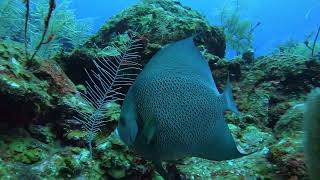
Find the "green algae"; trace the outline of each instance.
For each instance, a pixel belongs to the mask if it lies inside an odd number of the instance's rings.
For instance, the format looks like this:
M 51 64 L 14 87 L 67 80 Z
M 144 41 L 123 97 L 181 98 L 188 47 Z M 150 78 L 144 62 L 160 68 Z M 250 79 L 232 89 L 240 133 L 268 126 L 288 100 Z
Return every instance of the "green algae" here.
M 204 44 L 208 51 L 220 57 L 223 57 L 225 53 L 225 38 L 221 29 L 216 26 L 211 26 L 203 16 L 197 12 L 172 1 L 164 0 L 166 1 L 154 1 L 146 3 L 139 3 L 123 11 L 119 14 L 109 19 L 94 36 L 93 36 L 82 46 L 77 49 L 69 56 L 64 57 L 62 63 L 68 76 L 75 82 L 84 84 L 85 74 L 86 73 L 78 72 L 78 69 L 91 66 L 91 62 L 99 52 L 103 55 L 113 55 L 114 53 L 110 47 L 113 44 L 121 47 L 125 38 L 124 34 L 129 31 L 135 31 L 139 36 L 140 42 L 144 48 L 139 53 L 141 56 L 141 61 L 138 62 L 143 65 L 162 47 L 168 43 L 192 36 L 196 33 L 201 31 L 203 36 L 196 41 L 199 46 Z M 113 34 L 116 31 L 118 35 Z M 102 50 L 109 50 L 107 51 L 100 51 Z
M 278 136 L 284 137 L 288 137 L 292 136 L 298 132 L 300 131 L 301 132 L 302 131 L 303 119 L 303 113 L 304 113 L 303 109 L 294 108 L 290 108 L 281 116 L 279 120 L 275 126 L 275 131 Z
M 53 131 L 53 125 L 47 124 L 46 126 L 36 125 L 30 125 L 28 128 L 28 130 L 33 138 L 38 139 L 38 140 L 47 144 L 54 143 L 56 136 Z
M 30 149 L 25 152 L 23 153 L 18 153 L 14 156 L 14 160 L 16 161 L 21 162 L 25 164 L 33 164 L 40 161 L 41 159 L 41 154 L 42 150 L 40 149 Z
M 8 168 L 5 164 L 1 158 L 0 159 L 0 176 L 1 178 L 6 180 L 7 179 L 11 179 L 11 175 L 9 174 L 11 174 L 8 170 Z
M 21 140 L 17 140 L 12 143 L 8 145 L 8 151 L 9 155 L 14 161 L 19 162 L 26 164 L 33 164 L 45 158 L 45 155 L 42 149 L 31 145 L 29 144 L 32 144 L 30 139 L 19 139 Z
M 121 109 L 119 108 L 121 108 L 119 104 L 115 103 L 111 103 L 107 106 L 109 106 L 107 111 L 106 113 L 107 117 L 111 120 L 109 121 L 118 121 L 120 117 L 120 113 Z
M 86 133 L 87 132 L 83 131 L 77 129 L 75 130 L 70 130 L 65 136 L 66 140 L 78 141 L 82 140 L 80 141 L 85 141 L 86 137 Z
M 294 178 L 303 179 L 307 178 L 307 174 L 306 167 L 304 160 L 303 149 L 302 136 L 302 132 L 298 133 L 294 135 L 289 137 L 285 137 L 281 139 L 275 144 L 270 147 L 270 151 L 268 156 L 268 160 L 277 166 L 277 170 L 276 175 L 277 173 L 279 177 L 286 178 Z

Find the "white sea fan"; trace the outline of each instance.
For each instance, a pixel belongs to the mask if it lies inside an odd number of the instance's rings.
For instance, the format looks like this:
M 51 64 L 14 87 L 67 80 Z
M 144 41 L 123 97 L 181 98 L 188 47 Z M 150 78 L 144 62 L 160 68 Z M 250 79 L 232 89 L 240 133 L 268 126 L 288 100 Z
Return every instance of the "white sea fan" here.
M 79 92 L 80 96 L 92 111 L 85 111 L 79 106 L 71 108 L 78 112 L 78 116 L 73 118 L 82 123 L 84 129 L 87 133 L 87 141 L 91 156 L 92 156 L 92 142 L 101 128 L 107 122 L 106 115 L 108 108 L 108 104 L 115 101 L 123 100 L 125 95 L 118 91 L 124 86 L 130 86 L 138 74 L 127 73 L 131 70 L 141 70 L 141 65 L 135 61 L 139 58 L 138 51 L 141 47 L 136 31 L 131 33 L 127 33 L 128 39 L 124 44 L 125 49 L 121 49 L 116 46 L 114 46 L 120 53 L 120 55 L 110 58 L 108 57 L 98 58 L 92 61 L 97 69 L 89 71 L 85 70 L 90 80 L 86 82 L 86 92 L 84 93 Z

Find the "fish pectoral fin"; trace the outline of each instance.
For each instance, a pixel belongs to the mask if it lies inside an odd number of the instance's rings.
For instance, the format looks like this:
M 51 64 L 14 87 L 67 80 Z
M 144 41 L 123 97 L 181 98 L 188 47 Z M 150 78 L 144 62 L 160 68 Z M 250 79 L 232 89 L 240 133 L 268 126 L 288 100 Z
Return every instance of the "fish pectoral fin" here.
M 155 120 L 151 120 L 151 121 L 146 122 L 142 131 L 142 134 L 146 143 L 146 144 L 150 144 L 150 143 L 155 136 L 157 128 L 156 122 Z

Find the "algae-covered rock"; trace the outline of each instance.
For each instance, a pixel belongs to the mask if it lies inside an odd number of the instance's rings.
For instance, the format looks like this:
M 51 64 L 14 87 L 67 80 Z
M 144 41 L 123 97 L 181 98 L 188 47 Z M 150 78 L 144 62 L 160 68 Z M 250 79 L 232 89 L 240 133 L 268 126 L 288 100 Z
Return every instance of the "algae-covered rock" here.
M 258 128 L 252 125 L 248 125 L 239 135 L 240 137 L 242 148 L 243 148 L 247 151 L 261 150 L 263 147 L 267 147 L 275 142 L 275 139 L 272 133 L 270 132 L 265 132 Z
M 45 126 L 39 125 L 35 125 L 33 124 L 29 126 L 28 129 L 32 137 L 34 137 L 36 139 L 45 143 L 53 143 L 55 140 L 56 136 L 53 132 L 52 125 L 51 126 L 49 125 Z
M 121 107 L 117 103 L 110 104 L 105 116 L 109 121 L 93 143 L 94 154 L 91 160 L 86 144 L 86 132 L 81 129 L 82 124 L 72 117 L 77 113 L 71 108 L 78 107 L 85 113 L 93 110 L 78 97 L 76 91 L 85 92 L 84 86 L 74 86 L 67 75 L 77 84 L 82 83 L 87 79 L 83 67 L 90 69 L 93 65 L 92 59 L 103 56 L 112 57 L 120 55 L 129 37 L 128 32 L 136 31 L 141 48 L 138 53 L 142 56 L 138 63 L 144 65 L 164 45 L 199 33 L 195 41 L 201 52 L 206 57 L 219 89 L 221 93 L 229 75 L 233 88 L 234 98 L 241 114 L 237 115 L 227 112 L 225 116 L 233 136 L 240 150 L 251 154 L 240 159 L 218 162 L 196 158 L 188 158 L 174 162 L 163 162 L 169 173 L 178 178 L 193 179 L 304 179 L 308 178 L 304 162 L 301 127 L 302 109 L 295 109 L 296 103 L 303 103 L 307 92 L 320 84 L 320 64 L 318 60 L 290 54 L 272 54 L 253 60 L 250 51 L 241 58 L 236 56 L 231 62 L 223 58 L 225 51 L 225 38 L 221 30 L 217 27 L 209 25 L 202 15 L 176 1 L 146 0 L 123 11 L 106 22 L 102 28 L 83 45 L 77 49 L 69 56 L 64 56 L 63 52 L 55 58 L 64 65 L 66 75 L 54 60 L 41 61 L 30 67 L 26 67 L 24 47 L 21 43 L 5 41 L 0 42 L 0 134 L 0 179 L 161 179 L 156 172 L 153 164 L 136 155 L 113 133 L 109 136 L 117 124 Z M 21 124 L 19 130 L 10 128 Z
M 103 173 L 99 167 L 100 166 L 98 161 L 93 161 L 90 159 L 89 152 L 87 149 L 76 147 L 62 147 L 56 144 L 47 144 L 32 138 L 27 132 L 21 129 L 14 130 L 10 130 L 15 134 L 6 133 L 10 135 L 0 134 L 0 139 L 4 139 L 0 143 L 0 179 L 4 178 L 13 179 L 43 179 L 52 178 L 56 179 L 75 178 L 84 178 L 88 179 L 95 178 L 102 178 Z
M 1 57 L 0 58 L 0 65 L 6 67 L 0 71 L 0 100 L 1 116 L 7 118 L 1 120 L 1 123 L 8 123 L 18 125 L 30 123 L 34 119 L 46 113 L 48 109 L 52 107 L 51 102 L 52 98 L 47 91 L 49 87 L 47 82 L 39 80 L 38 78 L 34 77 L 32 73 L 31 73 L 25 69 L 20 69 L 18 74 L 14 66 L 17 66 L 10 63 Z M 21 58 L 15 61 L 20 63 Z M 22 64 L 18 66 L 24 66 Z M 11 111 L 14 109 L 16 111 Z
M 66 75 L 59 65 L 53 60 L 46 60 L 48 61 L 43 61 L 37 69 L 33 70 L 33 74 L 41 80 L 44 81 L 48 82 L 50 88 L 48 89 L 48 93 L 53 96 L 64 96 L 70 94 L 74 94 L 76 89 L 74 84 L 73 83 Z
M 0 123 L 7 124 L 14 127 L 27 125 L 40 119 L 44 122 L 45 120 L 50 121 L 56 120 L 61 116 L 61 112 L 55 110 L 62 97 L 75 92 L 73 83 L 69 79 L 53 60 L 44 61 L 35 63 L 32 67 L 28 66 L 24 53 L 22 43 L 6 40 L 0 42 L 0 68 L 0 110 L 1 117 L 6 117 L 5 119 L 1 119 Z
M 235 127 L 231 126 L 231 130 L 235 132 L 233 134 L 240 146 L 246 149 L 261 147 L 267 148 L 266 156 L 272 168 L 267 168 L 270 173 L 267 177 L 292 178 L 296 178 L 300 179 L 307 178 L 307 175 L 302 148 L 302 118 L 304 109 L 302 104 L 305 100 L 307 92 L 320 84 L 320 73 L 319 62 L 299 56 L 288 54 L 271 55 L 258 58 L 253 64 L 247 64 L 240 60 L 232 62 L 221 59 L 214 61 L 208 63 L 213 70 L 218 88 L 222 92 L 226 79 L 226 75 L 232 63 L 236 62 L 240 64 L 240 70 L 241 74 L 240 78 L 234 78 L 235 73 L 231 73 L 231 77 L 233 88 L 234 98 L 241 113 L 240 117 L 230 113 L 226 113 L 226 119 L 235 125 Z M 243 139 L 253 143 L 242 143 Z M 231 177 L 226 174 L 221 177 Z M 270 135 L 264 136 L 260 136 L 266 133 Z
M 278 82 L 277 90 L 286 93 L 290 95 L 294 95 L 296 93 L 306 93 L 310 91 L 314 87 L 320 86 L 320 76 L 319 71 L 320 63 L 316 61 L 311 60 L 298 56 L 287 54 L 281 55 L 274 55 L 268 56 L 258 59 L 253 68 L 257 70 L 263 70 L 263 75 L 257 80 L 261 82 L 266 81 L 273 81 Z
M 18 163 L 27 165 L 31 165 L 39 162 L 43 160 L 48 157 L 49 149 L 48 150 L 48 145 L 41 142 L 36 139 L 34 139 L 30 136 L 28 132 L 24 130 L 19 128 L 20 129 L 10 129 L 6 131 L 0 131 L 0 140 L 1 138 L 0 145 L 0 159 L 6 160 L 5 161 L 5 165 L 12 163 Z
M 236 73 L 231 73 L 231 79 L 232 81 L 234 98 L 239 109 L 242 113 L 243 117 L 254 117 L 252 118 L 241 118 L 246 121 L 243 123 L 252 123 L 261 128 L 269 128 L 274 129 L 281 117 L 286 118 L 284 115 L 291 116 L 290 113 L 297 113 L 293 111 L 288 111 L 296 104 L 292 102 L 303 102 L 308 92 L 315 87 L 320 86 L 320 62 L 318 62 L 306 59 L 299 56 L 293 56 L 289 55 L 271 55 L 258 58 L 252 65 L 245 64 L 240 60 L 239 60 L 241 76 L 240 78 L 232 78 Z M 213 65 L 213 73 L 218 87 L 221 93 L 226 81 L 229 67 L 233 62 L 231 62 L 221 59 Z M 231 117 L 232 122 L 234 122 Z
M 205 49 L 212 54 L 220 57 L 224 56 L 226 47 L 224 33 L 217 27 L 211 26 L 203 16 L 197 12 L 176 2 L 169 0 L 155 1 L 154 0 L 141 2 L 125 10 L 108 20 L 98 32 L 96 35 L 95 35 L 81 47 L 75 51 L 70 57 L 66 57 L 62 63 L 64 66 L 69 77 L 76 83 L 83 83 L 86 78 L 84 71 L 78 71 L 85 67 L 88 68 L 94 67 L 92 61 L 96 56 L 100 57 L 106 55 L 110 57 L 118 54 L 113 51 L 113 45 L 118 46 L 121 50 L 124 43 L 125 38 L 124 34 L 129 31 L 136 31 L 142 48 L 141 50 L 137 50 L 141 56 L 139 63 L 143 65 L 147 63 L 154 54 L 163 46 L 169 43 L 200 33 L 198 38 L 196 38 L 196 43 L 203 49 Z
M 86 147 L 86 138 L 87 134 L 86 132 L 81 130 L 82 129 L 75 129 L 73 130 L 71 129 L 67 131 L 64 135 L 64 140 L 66 143 L 81 147 Z
M 85 101 L 78 96 L 66 96 L 66 98 L 63 98 L 63 104 L 61 104 L 62 111 L 68 111 L 63 114 L 73 114 L 75 115 L 68 118 L 63 119 L 57 123 L 58 127 L 60 128 L 59 133 L 63 138 L 63 141 L 67 144 L 81 147 L 85 147 L 87 144 L 86 139 L 87 141 L 87 133 L 85 129 L 83 124 L 75 118 L 77 114 L 74 110 L 75 106 L 82 110 L 81 111 L 89 114 L 93 111 L 92 107 Z M 99 141 L 102 138 L 104 138 L 110 134 L 114 129 L 120 117 L 120 105 L 115 102 L 112 102 L 105 105 L 108 107 L 105 113 L 105 125 L 101 129 L 101 130 L 95 139 L 94 138 L 93 144 L 95 144 L 95 141 Z
M 32 145 L 31 140 L 32 139 L 19 139 L 21 140 L 16 140 L 10 144 L 8 146 L 8 152 L 10 153 L 9 155 L 14 161 L 19 162 L 26 164 L 33 164 L 37 162 L 38 162 L 46 157 L 44 151 L 43 153 L 43 149 L 34 145 Z
M 300 132 L 301 133 L 296 133 L 294 136 L 281 138 L 276 144 L 272 145 L 268 154 L 268 159 L 269 161 L 277 166 L 275 173 L 280 177 L 286 179 L 307 179 L 308 175 L 307 176 L 306 166 L 304 160 L 303 148 L 302 139 L 302 133 Z
M 0 177 L 7 179 L 9 179 L 11 176 L 9 172 L 8 173 L 8 169 L 5 165 L 5 164 L 1 158 L 0 159 Z
M 38 61 L 31 65 L 27 65 L 22 43 L 4 40 L 0 42 L 0 120 L 0 157 L 1 161 L 0 170 L 0 179 L 4 178 L 13 179 L 34 179 L 59 178 L 64 177 L 59 175 L 62 167 L 70 162 L 67 166 L 76 169 L 72 172 L 79 172 L 80 166 L 72 166 L 80 158 L 72 153 L 69 154 L 73 159 L 69 161 L 64 159 L 62 148 L 57 139 L 61 137 L 60 130 L 57 125 L 59 121 L 64 118 L 70 118 L 74 112 L 69 109 L 64 100 L 71 99 L 70 96 L 74 97 L 75 87 L 69 79 L 54 60 Z M 73 175 L 77 173 L 69 173 Z
M 281 116 L 279 120 L 275 126 L 275 133 L 279 136 L 283 136 L 281 137 L 288 136 L 293 136 L 291 135 L 298 133 L 296 132 L 302 131 L 303 118 L 304 108 L 290 108 L 286 113 Z
M 108 138 L 101 142 L 97 146 L 97 150 L 98 156 L 101 161 L 101 168 L 107 173 L 108 177 L 115 178 L 115 179 L 120 178 L 137 178 L 139 179 L 143 177 L 150 179 L 155 175 L 153 172 L 152 165 L 148 162 L 144 160 L 140 157 L 135 156 L 124 144 L 114 132 Z
M 260 151 L 253 154 L 247 157 L 233 160 L 217 162 L 202 159 L 198 158 L 192 158 L 186 159 L 182 165 L 178 165 L 178 169 L 189 179 L 195 179 L 199 178 L 210 179 L 234 179 L 249 178 L 247 179 L 271 178 L 275 177 L 274 175 L 275 167 L 272 163 L 268 162 L 265 157 L 268 151 L 268 148 L 265 148 Z

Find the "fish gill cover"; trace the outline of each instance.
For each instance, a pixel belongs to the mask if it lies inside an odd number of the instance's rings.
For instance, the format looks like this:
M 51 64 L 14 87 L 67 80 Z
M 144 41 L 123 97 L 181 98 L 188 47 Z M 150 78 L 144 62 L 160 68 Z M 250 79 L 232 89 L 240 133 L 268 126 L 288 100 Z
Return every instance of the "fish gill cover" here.
M 121 57 L 127 48 L 128 34 L 135 32 L 142 47 L 134 51 L 140 56 L 138 63 L 144 67 L 155 54 L 168 45 L 199 33 L 194 41 L 210 68 L 218 91 L 222 93 L 229 73 L 235 103 L 241 113 L 240 116 L 227 112 L 223 115 L 236 144 L 246 152 L 257 152 L 239 159 L 218 162 L 192 157 L 162 163 L 169 177 L 184 179 L 237 178 L 253 178 L 308 179 L 308 174 L 303 147 L 302 138 L 304 134 L 302 127 L 304 110 L 303 105 L 309 92 L 320 84 L 319 46 L 317 42 L 318 31 L 306 36 L 306 41 L 289 41 L 278 46 L 272 53 L 259 57 L 255 57 L 254 45 L 255 32 L 263 27 L 263 23 L 255 28 L 255 22 L 250 25 L 235 12 L 222 9 L 216 12 L 224 19 L 219 25 L 211 25 L 203 15 L 177 1 L 165 0 L 159 1 L 151 0 L 140 2 L 116 14 L 105 22 L 98 32 L 90 35 L 91 30 L 90 20 L 76 18 L 69 1 L 37 0 L 24 1 L 12 0 L 4 0 L 0 4 L 0 179 L 40 179 L 53 178 L 64 179 L 73 178 L 96 179 L 153 179 L 160 178 L 153 164 L 141 156 L 137 155 L 120 140 L 114 132 L 120 117 L 121 100 L 106 104 L 99 115 L 105 124 L 99 128 L 100 132 L 92 140 L 92 159 L 87 145 L 88 132 L 82 129 L 83 125 L 73 117 L 79 117 L 79 112 L 86 117 L 86 113 L 93 113 L 88 103 L 79 98 L 79 94 L 91 91 L 93 97 L 104 93 L 104 86 L 86 85 L 85 81 L 101 84 L 103 75 L 108 68 L 97 69 L 94 61 L 101 61 L 108 64 L 113 63 L 114 58 Z M 227 46 L 237 49 L 239 56 L 228 59 L 224 58 Z M 120 86 L 118 93 L 126 94 L 130 87 Z M 152 120 L 144 132 L 152 135 Z M 140 72 L 130 70 L 123 73 L 136 74 Z M 189 63 L 181 59 L 181 65 Z M 85 72 L 84 68 L 88 69 L 89 77 Z M 195 69 L 191 66 L 186 72 Z M 97 79 L 90 81 L 90 76 Z M 29 7 L 28 14 L 25 7 Z M 209 95 L 203 98 L 209 99 Z M 213 108 L 209 106 L 204 109 Z

